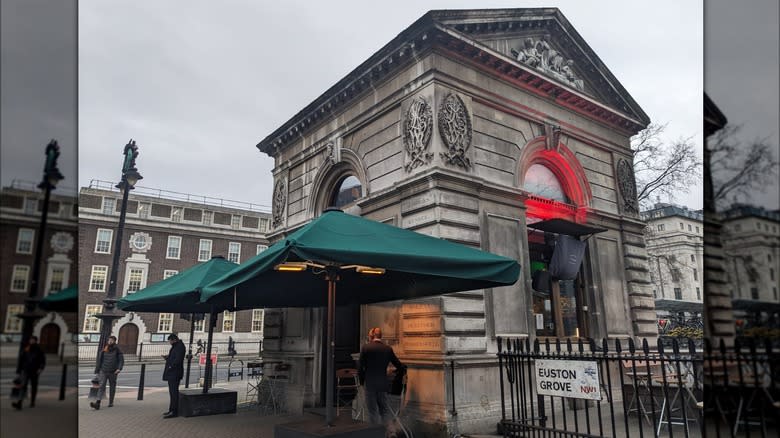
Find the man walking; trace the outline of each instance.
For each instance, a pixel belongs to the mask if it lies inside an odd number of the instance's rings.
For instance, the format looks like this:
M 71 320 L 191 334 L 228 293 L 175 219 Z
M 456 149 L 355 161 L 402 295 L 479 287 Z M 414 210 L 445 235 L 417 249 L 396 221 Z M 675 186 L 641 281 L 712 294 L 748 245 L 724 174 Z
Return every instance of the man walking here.
M 165 413 L 163 418 L 173 418 L 178 416 L 179 385 L 184 373 L 183 364 L 186 349 L 184 345 L 175 334 L 171 334 L 167 337 L 171 347 L 168 355 L 166 357 L 166 361 L 162 379 L 168 382 L 170 400 L 169 411 Z
M 39 376 L 45 367 L 46 363 L 46 359 L 45 354 L 38 344 L 38 337 L 32 336 L 29 340 L 28 344 L 24 349 L 22 358 L 16 371 L 20 379 L 22 388 L 21 392 L 22 396 L 26 391 L 26 387 L 30 386 L 30 408 L 34 407 L 37 393 L 38 383 Z M 18 410 L 22 410 L 22 406 L 23 398 L 11 404 Z
M 376 424 L 386 423 L 389 419 L 389 408 L 387 394 L 388 387 L 387 370 L 388 364 L 392 362 L 398 370 L 405 370 L 406 366 L 399 361 L 391 347 L 383 343 L 381 328 L 375 327 L 368 332 L 369 342 L 361 347 L 359 362 L 359 378 L 361 385 L 364 385 L 366 406 L 370 422 Z
M 108 342 L 100 353 L 96 366 L 95 371 L 98 376 L 100 387 L 98 392 L 96 401 L 89 404 L 95 410 L 100 410 L 100 405 L 105 393 L 107 382 L 109 385 L 109 402 L 108 407 L 113 407 L 116 390 L 117 381 L 117 377 L 124 365 L 124 359 L 123 354 L 116 344 L 117 338 L 113 335 L 108 338 Z

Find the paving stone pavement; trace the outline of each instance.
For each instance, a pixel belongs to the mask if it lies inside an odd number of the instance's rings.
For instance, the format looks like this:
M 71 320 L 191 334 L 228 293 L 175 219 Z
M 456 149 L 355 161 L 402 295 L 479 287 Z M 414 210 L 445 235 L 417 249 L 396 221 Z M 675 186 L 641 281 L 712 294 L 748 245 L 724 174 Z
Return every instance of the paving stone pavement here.
M 238 382 L 217 386 L 230 388 L 238 391 L 239 408 L 237 414 L 228 414 L 197 417 L 164 419 L 162 415 L 168 408 L 169 398 L 167 388 L 149 388 L 144 391 L 144 400 L 137 400 L 137 390 L 117 390 L 114 406 L 108 409 L 105 399 L 100 410 L 96 411 L 89 407 L 89 401 L 86 396 L 89 389 L 85 387 L 79 388 L 78 407 L 78 436 L 86 438 L 136 436 L 157 437 L 185 437 L 189 438 L 206 437 L 249 437 L 272 438 L 275 424 L 299 421 L 303 418 L 299 415 L 261 415 L 256 407 L 242 404 L 246 382 Z

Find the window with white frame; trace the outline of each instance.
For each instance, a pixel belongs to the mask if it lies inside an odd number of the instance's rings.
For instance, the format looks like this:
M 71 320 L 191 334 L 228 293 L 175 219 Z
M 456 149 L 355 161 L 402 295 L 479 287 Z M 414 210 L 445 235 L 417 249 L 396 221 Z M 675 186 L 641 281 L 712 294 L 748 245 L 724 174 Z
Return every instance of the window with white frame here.
M 174 222 L 181 222 L 182 218 L 182 209 L 180 208 L 173 208 L 172 213 L 171 220 Z
M 145 219 L 149 217 L 149 213 L 151 208 L 151 204 L 149 203 L 139 203 L 138 208 L 138 214 L 139 218 Z
M 199 246 L 198 261 L 206 261 L 210 260 L 212 251 L 212 241 L 207 239 L 200 239 Z
M 32 254 L 32 250 L 35 231 L 32 229 L 20 228 L 18 234 L 17 244 L 16 248 L 16 252 L 22 254 Z
M 139 290 L 143 287 L 144 270 L 140 268 L 130 268 L 128 273 L 126 294 L 130 294 L 135 292 Z
M 195 321 L 193 327 L 194 332 L 204 332 L 204 319 L 200 319 Z
M 660 231 L 664 231 L 665 229 L 665 224 L 658 224 L 657 226 L 657 230 Z
M 108 270 L 108 266 L 102 265 L 93 265 L 91 269 L 91 273 L 88 292 L 104 292 L 106 287 L 106 283 Z
M 240 263 L 241 243 L 233 242 L 229 242 L 228 251 L 228 260 L 235 263 Z
M 100 319 L 93 315 L 98 314 L 102 311 L 102 305 L 86 305 L 84 325 L 83 326 L 83 333 L 98 333 L 100 330 Z
M 269 247 L 266 245 L 258 244 L 256 250 L 256 254 L 259 254 L 267 249 Z
M 163 279 L 166 279 L 175 275 L 179 273 L 178 272 L 177 270 L 164 270 L 163 275 Z
M 263 328 L 264 310 L 262 309 L 253 309 L 252 314 L 252 318 L 251 333 L 263 333 Z
M 213 216 L 213 212 L 209 211 L 204 211 L 203 213 L 202 220 L 202 224 L 205 225 L 210 225 L 212 224 Z
M 20 333 L 22 329 L 23 320 L 15 316 L 24 312 L 24 304 L 10 304 L 7 306 L 6 321 L 4 331 L 6 333 Z
M 259 221 L 259 230 L 260 232 L 264 232 L 267 231 L 268 225 L 268 220 L 264 218 L 261 218 Z
M 159 318 L 157 332 L 160 333 L 168 333 L 172 332 L 173 317 L 173 313 L 160 313 Z
M 180 259 L 181 246 L 182 238 L 179 236 L 168 236 L 167 247 L 166 259 Z
M 24 208 L 25 214 L 30 215 L 35 215 L 37 211 L 38 205 L 38 199 L 30 198 L 26 198 L 25 201 Z
M 56 292 L 61 290 L 64 288 L 64 284 L 66 268 L 63 266 L 55 266 L 51 267 L 49 279 L 46 289 L 47 292 Z
M 235 229 L 241 228 L 240 227 L 241 223 L 241 216 L 239 215 L 232 215 L 231 220 L 231 227 Z
M 26 265 L 14 265 L 12 273 L 10 292 L 26 292 L 27 290 L 29 278 L 30 267 Z
M 223 319 L 222 332 L 234 332 L 234 320 L 235 314 L 227 310 L 223 312 Z
M 104 197 L 103 200 L 103 208 L 102 210 L 103 214 L 108 215 L 113 215 L 115 210 L 116 202 L 117 201 L 113 198 Z
M 97 231 L 95 248 L 94 253 L 103 253 L 107 254 L 111 252 L 111 242 L 113 234 L 113 230 L 107 229 L 98 228 Z

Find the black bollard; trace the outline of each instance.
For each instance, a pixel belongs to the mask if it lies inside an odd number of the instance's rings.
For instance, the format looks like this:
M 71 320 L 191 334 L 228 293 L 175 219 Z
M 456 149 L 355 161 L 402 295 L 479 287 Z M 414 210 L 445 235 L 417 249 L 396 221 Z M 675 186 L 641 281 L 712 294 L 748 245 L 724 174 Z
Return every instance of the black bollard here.
M 141 366 L 139 385 L 138 392 L 137 400 L 143 400 L 144 385 L 145 375 L 145 369 L 146 365 L 144 362 Z
M 67 370 L 67 364 L 63 364 L 62 369 L 62 373 L 60 386 L 59 399 L 61 401 L 65 399 L 66 376 Z

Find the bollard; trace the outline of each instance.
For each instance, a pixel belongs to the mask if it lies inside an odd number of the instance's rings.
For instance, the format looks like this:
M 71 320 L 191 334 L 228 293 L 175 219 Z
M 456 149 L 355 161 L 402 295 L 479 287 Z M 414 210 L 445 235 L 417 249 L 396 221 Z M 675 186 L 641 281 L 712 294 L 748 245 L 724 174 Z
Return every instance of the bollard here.
M 450 366 L 451 364 L 451 375 L 452 397 L 452 408 L 450 412 L 452 416 L 457 416 L 458 414 L 456 409 L 455 400 L 455 365 L 454 360 L 452 360 Z
M 67 370 L 67 364 L 63 364 L 62 369 L 62 373 L 60 386 L 59 399 L 61 401 L 65 399 L 66 376 Z
M 142 353 L 143 347 L 143 343 L 142 341 L 139 345 L 138 356 L 138 361 L 141 362 L 142 360 Z
M 139 382 L 139 386 L 137 400 L 143 400 L 144 384 L 145 375 L 145 371 L 146 363 L 142 364 L 141 365 L 140 378 Z
M 62 342 L 61 345 L 59 357 L 61 363 L 65 362 L 64 361 L 64 356 L 65 342 Z

